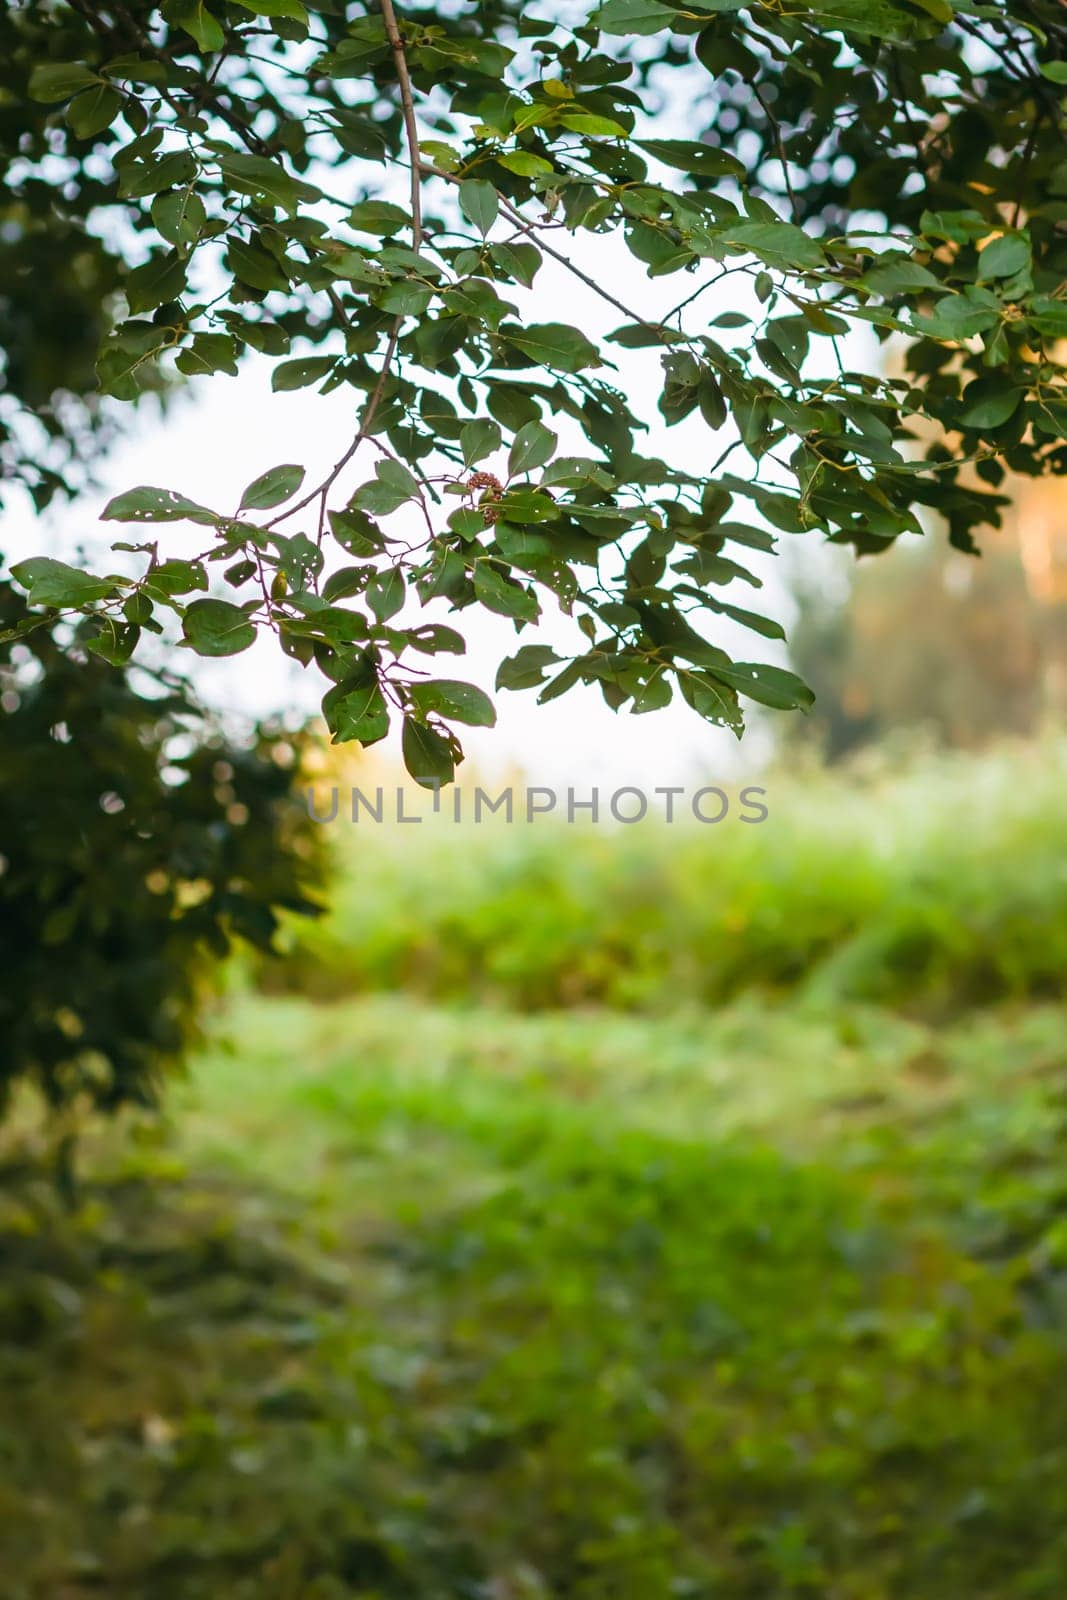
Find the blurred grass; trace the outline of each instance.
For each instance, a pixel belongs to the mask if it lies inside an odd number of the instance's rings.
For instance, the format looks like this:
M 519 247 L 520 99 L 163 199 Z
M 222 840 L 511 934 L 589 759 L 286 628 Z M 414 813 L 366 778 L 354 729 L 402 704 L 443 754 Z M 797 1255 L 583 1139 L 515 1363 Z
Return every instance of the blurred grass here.
M 1062 1008 L 1001 1009 L 937 1028 L 865 1006 L 739 1003 L 715 1016 L 514 1016 L 428 1007 L 398 995 L 327 1008 L 296 1000 L 237 999 L 225 1025 L 240 1048 L 208 1052 L 181 1093 L 171 1139 L 96 1148 L 77 1210 L 66 1216 L 33 1178 L 2 1190 L 0 1562 L 5 1600 L 558 1600 L 1061 1600 L 1067 1589 L 1067 1069 Z
M 1063 848 L 1063 797 L 1067 784 L 1067 739 L 1050 738 L 1034 746 L 1007 746 L 983 756 L 932 756 L 904 767 L 772 775 L 765 779 L 769 819 L 752 826 L 730 816 L 717 826 L 648 823 L 616 829 L 554 823 L 460 826 L 432 817 L 416 828 L 349 823 L 342 814 L 331 830 L 339 864 L 331 913 L 316 926 L 293 927 L 293 953 L 262 975 L 266 986 L 329 998 L 400 989 L 434 1000 L 478 1000 L 526 1010 L 597 1004 L 636 1011 L 669 1012 L 680 1001 L 717 1005 L 749 991 L 776 996 L 796 992 L 830 1002 L 870 1001 L 932 1015 L 1005 998 L 1062 995 L 1067 962 L 1067 860 Z

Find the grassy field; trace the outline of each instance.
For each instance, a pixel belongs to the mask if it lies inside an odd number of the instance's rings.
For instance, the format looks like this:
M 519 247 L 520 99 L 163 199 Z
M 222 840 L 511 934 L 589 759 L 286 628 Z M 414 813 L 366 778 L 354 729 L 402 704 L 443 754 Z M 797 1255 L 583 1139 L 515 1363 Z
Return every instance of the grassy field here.
M 773 772 L 763 779 L 769 818 L 754 826 L 731 815 L 717 826 L 653 821 L 627 828 L 564 826 L 548 817 L 529 825 L 471 827 L 429 817 L 416 828 L 337 821 L 330 830 L 340 869 L 330 915 L 316 925 L 294 925 L 295 954 L 269 974 L 271 983 L 328 998 L 399 989 L 430 999 L 478 1000 L 528 1011 L 594 1004 L 653 1013 L 673 1010 L 680 996 L 713 1007 L 747 992 L 774 997 L 797 992 L 829 1002 L 865 1001 L 942 1016 L 1005 998 L 1047 999 L 1062 994 L 1067 964 L 1067 864 L 1063 848 L 1063 797 L 1067 787 L 1067 738 L 904 763 L 882 754 L 868 770 Z
M 711 1015 L 510 1014 L 436 1008 L 399 995 L 317 1007 L 302 1000 L 238 996 L 219 1020 L 220 1039 L 173 1098 L 173 1130 L 88 1149 L 78 1203 L 67 1213 L 32 1168 L 2 1188 L 0 1567 L 4 1600 L 633 1600 L 1060 1600 L 1067 1591 L 1067 1013 L 1053 1006 L 991 1010 L 938 1028 L 872 1007 L 798 998 L 773 1010 L 753 998 Z

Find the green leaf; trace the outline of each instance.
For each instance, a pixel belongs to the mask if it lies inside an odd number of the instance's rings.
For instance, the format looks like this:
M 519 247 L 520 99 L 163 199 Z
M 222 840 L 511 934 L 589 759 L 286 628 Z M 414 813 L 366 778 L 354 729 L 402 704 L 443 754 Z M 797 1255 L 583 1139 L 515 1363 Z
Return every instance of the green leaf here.
M 814 694 L 795 674 L 777 667 L 751 663 L 735 663 L 728 665 L 716 664 L 706 670 L 715 678 L 723 681 L 750 699 L 776 709 L 808 709 L 814 702 Z
M 220 171 L 228 188 L 267 202 L 290 212 L 295 212 L 302 202 L 313 202 L 321 197 L 321 191 L 314 186 L 296 179 L 277 161 L 258 155 L 230 152 L 220 158 Z
M 376 515 L 388 515 L 407 502 L 418 498 L 419 488 L 417 480 L 401 463 L 387 459 L 377 464 L 375 481 L 362 485 L 354 497 L 353 503 L 357 509 Z
M 1048 295 L 1034 297 L 1027 311 L 1028 320 L 1041 334 L 1053 338 L 1067 337 L 1067 302 Z
M 190 184 L 197 174 L 196 161 L 187 150 L 177 150 L 120 167 L 119 194 L 126 198 L 138 198 L 155 194 L 173 187 Z
M 980 281 L 1012 276 L 1030 265 L 1030 241 L 1027 233 L 1013 232 L 1003 234 L 986 245 L 978 254 L 978 277 Z
M 170 559 L 151 569 L 143 581 L 145 590 L 156 597 L 164 597 L 189 593 L 195 590 L 206 591 L 209 587 L 207 573 L 202 563 L 195 561 L 183 561 Z
M 305 475 L 304 467 L 287 464 L 273 467 L 252 481 L 243 492 L 239 510 L 273 508 L 295 495 L 302 485 Z
M 627 349 L 648 348 L 658 348 L 674 339 L 680 338 L 677 332 L 661 324 L 632 323 L 622 325 L 605 336 L 611 341 Z
M 115 584 L 93 576 L 52 558 L 37 557 L 15 564 L 11 569 L 12 575 L 27 590 L 30 604 L 62 608 L 74 608 L 109 597 L 116 592 Z
M 544 535 L 532 532 L 526 528 L 513 525 L 502 519 L 493 526 L 496 548 L 510 563 L 529 569 L 531 564 L 552 555 L 553 548 L 552 541 Z
M 544 158 L 526 151 L 515 151 L 494 156 L 497 164 L 520 176 L 533 177 L 553 171 L 552 164 Z
M 209 526 L 217 523 L 221 519 L 215 513 L 174 491 L 150 486 L 142 486 L 117 496 L 110 501 L 101 515 L 101 519 L 131 523 L 187 521 Z
M 409 632 L 408 637 L 413 648 L 426 654 L 449 653 L 462 655 L 466 653 L 466 641 L 457 631 L 443 624 L 425 624 Z
M 789 270 L 794 269 L 818 268 L 824 264 L 823 252 L 817 242 L 796 225 L 785 222 L 759 222 L 730 223 L 718 236 L 725 242 L 737 245 L 771 265 Z
M 869 271 L 859 280 L 859 284 L 885 297 L 928 289 L 941 290 L 943 286 L 938 278 L 925 267 L 907 257 L 893 253 L 879 258 Z
M 375 304 L 381 308 L 396 315 L 413 316 L 422 316 L 430 306 L 435 290 L 416 281 L 407 280 L 393 283 L 375 296 Z
M 359 557 L 374 555 L 384 550 L 386 540 L 377 524 L 364 512 L 353 506 L 343 511 L 331 511 L 328 515 L 335 540 L 349 553 Z
M 402 737 L 402 751 L 405 767 L 415 782 L 425 788 L 436 789 L 452 781 L 455 775 L 456 747 L 448 737 L 424 723 L 409 716 L 404 719 Z
M 490 727 L 495 725 L 496 713 L 491 700 L 479 687 L 460 680 L 432 680 L 417 682 L 410 687 L 411 703 L 421 716 L 434 712 L 447 719 L 463 722 L 469 725 Z
M 706 674 L 688 671 L 679 675 L 679 685 L 684 699 L 704 720 L 714 725 L 730 727 L 739 737 L 743 727 L 743 719 L 739 706 L 736 691 Z
M 503 324 L 499 333 L 536 364 L 552 367 L 562 372 L 573 373 L 602 364 L 598 349 L 580 331 L 568 325 L 556 323 L 523 325 Z
M 1040 71 L 1045 78 L 1057 84 L 1067 84 L 1067 60 L 1055 60 L 1041 63 Z
M 163 18 L 168 22 L 180 28 L 191 36 L 202 51 L 209 52 L 221 50 L 225 43 L 225 35 L 218 20 L 201 0 L 167 0 L 162 9 Z
M 403 607 L 406 595 L 406 588 L 403 574 L 399 568 L 392 568 L 373 577 L 367 586 L 366 595 L 368 605 L 379 623 L 383 623 L 394 615 Z
M 634 715 L 646 714 L 663 708 L 671 703 L 673 693 L 670 681 L 664 668 L 660 667 L 655 669 L 648 679 L 639 687 L 633 695 L 631 710 Z
M 483 460 L 501 447 L 502 437 L 500 425 L 491 419 L 477 419 L 464 425 L 461 432 L 460 441 L 465 465 L 471 467 Z
M 901 40 L 932 36 L 937 30 L 932 24 L 925 23 L 893 0 L 817 0 L 806 9 L 812 26 L 825 30 L 837 30 L 860 39 L 881 38 Z M 915 0 L 916 4 L 936 19 L 945 20 L 945 10 L 951 11 L 944 0 Z
M 257 244 L 233 236 L 229 239 L 226 260 L 228 267 L 242 283 L 264 291 L 289 289 L 288 280 L 277 260 L 267 251 Z
M 179 371 L 192 376 L 211 375 L 220 372 L 236 375 L 238 369 L 236 341 L 231 336 L 222 334 L 200 333 L 195 336 L 191 346 L 183 349 L 177 358 L 176 365 Z
M 389 237 L 410 226 L 411 218 L 409 213 L 393 203 L 373 200 L 366 200 L 355 205 L 349 213 L 348 220 L 352 227 L 358 231 L 378 236 Z
M 786 636 L 782 625 L 775 620 L 751 611 L 707 596 L 704 602 L 705 606 L 717 613 L 724 615 L 764 637 L 777 640 L 784 640 Z
M 533 421 L 522 426 L 515 436 L 509 455 L 508 464 L 509 476 L 527 472 L 544 465 L 552 458 L 558 443 L 558 436 L 539 422 Z
M 589 17 L 591 23 L 607 33 L 624 35 L 628 34 L 649 35 L 669 28 L 677 22 L 677 15 L 657 0 L 608 0 Z
M 40 63 L 32 69 L 27 90 L 31 98 L 40 102 L 52 103 L 69 98 L 92 85 L 100 83 L 98 75 L 86 66 L 75 63 Z
M 999 378 L 989 377 L 976 379 L 968 385 L 963 394 L 964 408 L 959 417 L 960 423 L 966 427 L 978 429 L 994 429 L 1006 423 L 1016 412 L 1022 402 L 1022 391 L 1011 387 Z
M 539 606 L 535 595 L 513 580 L 502 575 L 484 559 L 479 559 L 473 567 L 473 580 L 476 597 L 488 609 L 505 616 L 518 620 L 534 620 L 539 614 Z
M 485 511 L 481 505 L 473 507 L 465 507 L 451 513 L 448 518 L 448 527 L 466 541 L 479 538 L 486 528 Z
M 178 247 L 187 246 L 196 241 L 206 221 L 206 210 L 200 197 L 190 186 L 157 195 L 151 207 L 152 219 L 158 231 L 165 240 Z
M 99 633 L 87 641 L 87 650 L 114 666 L 123 666 L 129 661 L 141 636 L 141 629 L 133 625 L 116 623 L 109 618 L 103 622 Z
M 745 168 L 738 159 L 727 152 L 702 142 L 676 139 L 637 140 L 640 148 L 670 167 L 704 176 L 743 175 Z
M 390 722 L 388 709 L 376 674 L 370 682 L 360 679 L 346 679 L 328 691 L 322 702 L 322 711 L 328 727 L 336 742 L 358 741 L 365 746 L 375 744 L 388 734 Z
M 1000 317 L 995 301 L 992 306 L 978 305 L 964 294 L 945 295 L 935 303 L 930 314 L 913 318 L 913 325 L 917 332 L 937 338 L 958 341 L 972 337 L 995 326 Z M 987 294 L 988 290 L 973 291 L 979 294 Z
M 490 257 L 503 275 L 530 288 L 542 263 L 542 255 L 532 244 L 503 242 L 490 245 Z
M 462 212 L 484 237 L 488 234 L 498 214 L 499 205 L 497 193 L 492 184 L 484 180 L 470 179 L 462 182 L 459 186 L 459 202 Z
M 272 392 L 292 391 L 309 385 L 318 381 L 334 370 L 338 358 L 330 356 L 317 356 L 300 358 L 282 362 L 273 369 L 271 381 Z
M 300 0 L 233 0 L 233 3 L 258 16 L 286 18 L 307 24 L 308 15 Z
M 77 95 L 67 108 L 66 121 L 78 138 L 89 138 L 109 127 L 119 113 L 123 103 L 122 96 L 107 85 L 99 84 Z
M 559 119 L 561 125 L 569 130 L 595 137 L 624 137 L 627 131 L 626 127 L 615 119 L 597 115 L 581 110 L 563 112 Z
M 344 567 L 333 572 L 322 587 L 322 597 L 331 604 L 364 592 L 373 573 L 368 567 Z
M 185 640 L 197 654 L 206 657 L 225 657 L 240 653 L 252 645 L 256 637 L 256 628 L 241 608 L 227 601 L 211 598 L 193 601 L 186 609 L 183 618 L 183 631 Z
M 520 690 L 541 686 L 548 668 L 559 663 L 559 659 L 552 647 L 545 645 L 529 645 L 523 647 L 512 657 L 501 662 L 496 677 L 496 689 Z
M 187 271 L 187 261 L 175 251 L 152 254 L 148 261 L 129 274 L 125 281 L 124 289 L 130 310 L 133 314 L 152 309 L 177 299 L 185 286 Z

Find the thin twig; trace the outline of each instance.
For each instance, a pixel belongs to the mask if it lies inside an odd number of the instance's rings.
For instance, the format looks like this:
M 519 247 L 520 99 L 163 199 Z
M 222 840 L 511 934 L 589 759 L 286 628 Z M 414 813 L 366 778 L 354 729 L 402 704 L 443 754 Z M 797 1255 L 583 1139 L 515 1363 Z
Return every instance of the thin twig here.
M 1025 194 L 1027 175 L 1036 145 L 1038 135 L 1044 115 L 1044 106 L 1039 106 L 1028 136 L 1021 162 L 1016 199 L 1010 225 L 1013 229 L 1018 226 Z
M 662 336 L 663 330 L 660 324 L 649 322 L 646 318 L 618 299 L 578 266 L 567 256 L 546 242 L 543 237 L 543 228 L 526 217 L 498 193 L 499 208 L 528 236 L 536 236 L 538 247 L 582 281 L 602 299 L 616 308 L 632 321 Z M 463 181 L 458 176 L 430 163 L 418 161 L 418 170 L 457 185 Z
M 752 81 L 750 86 L 771 127 L 777 147 L 785 185 L 795 223 L 800 221 L 800 210 L 789 173 L 789 167 L 780 125 L 757 83 Z
M 263 526 L 268 530 L 301 511 L 317 499 L 321 499 L 323 513 L 326 499 L 337 478 L 352 459 L 368 435 L 375 415 L 383 397 L 403 318 L 398 316 L 392 327 L 378 378 L 363 415 L 359 430 L 344 453 L 323 481 L 298 501 Z

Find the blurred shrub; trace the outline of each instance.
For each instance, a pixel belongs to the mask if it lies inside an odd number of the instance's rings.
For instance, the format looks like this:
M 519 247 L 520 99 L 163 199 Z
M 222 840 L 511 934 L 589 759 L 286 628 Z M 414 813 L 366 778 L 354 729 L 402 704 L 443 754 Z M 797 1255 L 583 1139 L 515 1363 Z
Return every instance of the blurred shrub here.
M 66 643 L 40 629 L 0 648 L 0 1109 L 17 1080 L 30 1079 L 54 1107 L 86 1099 L 101 1109 L 153 1099 L 162 1071 L 177 1060 L 195 1032 L 197 1001 L 237 935 L 269 948 L 279 908 L 306 912 L 322 853 L 305 810 L 290 796 L 298 750 L 291 736 L 260 726 L 246 745 L 227 740 L 176 679 L 161 683 L 108 666 L 74 638 Z M 0 631 L 16 627 L 26 611 L 13 589 L 0 583 Z
M 400 829 L 340 819 L 320 831 L 335 843 L 337 875 L 331 915 L 298 932 L 290 958 L 267 969 L 266 983 L 327 997 L 368 990 L 407 990 L 435 998 L 491 999 L 530 1010 L 592 1003 L 632 1009 L 667 1009 L 689 1003 L 717 1004 L 742 991 L 802 990 L 810 995 L 933 1008 L 1060 992 L 1067 963 L 1067 866 L 1062 849 L 1062 797 L 1067 779 L 1067 742 L 1050 740 L 979 756 L 946 755 L 921 761 L 903 773 L 852 770 L 766 777 L 768 820 L 754 827 L 730 817 L 717 826 L 647 822 L 619 829 L 552 824 L 456 826 L 441 818 Z

